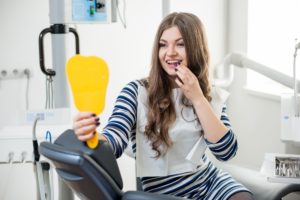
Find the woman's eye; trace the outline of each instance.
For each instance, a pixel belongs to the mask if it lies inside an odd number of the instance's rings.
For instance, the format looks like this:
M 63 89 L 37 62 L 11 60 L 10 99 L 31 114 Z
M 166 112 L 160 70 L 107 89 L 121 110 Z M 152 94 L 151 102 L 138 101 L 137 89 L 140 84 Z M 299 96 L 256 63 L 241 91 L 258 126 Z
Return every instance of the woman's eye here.
M 168 46 L 164 43 L 159 43 L 159 48 L 162 48 Z
M 183 44 L 185 43 L 178 43 L 177 46 L 182 47 L 186 46 Z

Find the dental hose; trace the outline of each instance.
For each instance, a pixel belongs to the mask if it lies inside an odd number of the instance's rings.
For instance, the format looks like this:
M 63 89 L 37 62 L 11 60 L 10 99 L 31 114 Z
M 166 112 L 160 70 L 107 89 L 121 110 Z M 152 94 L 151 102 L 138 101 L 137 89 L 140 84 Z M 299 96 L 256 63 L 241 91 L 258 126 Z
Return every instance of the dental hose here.
M 45 200 L 51 200 L 52 198 L 51 192 L 52 193 L 49 174 L 50 172 L 50 164 L 47 162 L 40 162 L 40 154 L 38 148 L 39 147 L 38 142 L 36 135 L 36 127 L 37 123 L 40 118 L 38 115 L 35 120 L 33 125 L 32 138 L 33 145 L 34 161 L 34 168 L 37 186 L 37 193 L 38 199 Z

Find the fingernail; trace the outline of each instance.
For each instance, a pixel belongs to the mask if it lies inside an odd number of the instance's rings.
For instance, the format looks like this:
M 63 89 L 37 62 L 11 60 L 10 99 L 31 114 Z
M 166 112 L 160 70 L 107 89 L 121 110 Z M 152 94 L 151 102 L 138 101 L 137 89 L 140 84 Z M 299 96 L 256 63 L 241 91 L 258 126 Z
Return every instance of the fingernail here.
M 96 120 L 94 121 L 98 122 L 99 121 L 99 117 L 98 117 L 94 119 Z
M 94 113 L 93 112 L 92 117 L 96 117 L 96 114 Z
M 93 134 L 94 135 L 98 132 L 94 131 Z
M 99 126 L 100 124 L 100 122 L 98 122 L 97 121 L 96 126 Z
M 179 70 L 176 68 L 174 68 L 175 72 L 177 72 Z

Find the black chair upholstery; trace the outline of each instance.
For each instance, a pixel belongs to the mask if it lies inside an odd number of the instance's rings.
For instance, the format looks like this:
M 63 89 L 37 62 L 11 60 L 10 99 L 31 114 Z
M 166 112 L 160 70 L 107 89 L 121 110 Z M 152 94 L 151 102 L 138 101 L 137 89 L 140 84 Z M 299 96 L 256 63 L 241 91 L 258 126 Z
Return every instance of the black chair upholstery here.
M 108 143 L 101 141 L 98 147 L 94 150 L 90 149 L 82 142 L 78 140 L 72 130 L 67 130 L 56 139 L 54 143 L 42 142 L 39 148 L 39 152 L 53 163 L 59 176 L 81 199 L 96 200 L 117 200 L 121 199 L 126 200 L 148 200 L 152 199 L 175 200 L 182 199 L 175 197 L 166 195 L 162 195 L 140 191 L 132 191 L 122 192 L 123 184 L 120 172 L 114 155 Z

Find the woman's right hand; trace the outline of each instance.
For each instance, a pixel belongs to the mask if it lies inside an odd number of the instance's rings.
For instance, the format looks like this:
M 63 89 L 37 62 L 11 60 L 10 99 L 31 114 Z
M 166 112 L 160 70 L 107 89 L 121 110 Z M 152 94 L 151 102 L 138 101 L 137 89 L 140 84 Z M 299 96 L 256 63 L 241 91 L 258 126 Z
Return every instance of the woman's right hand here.
M 96 129 L 100 124 L 99 117 L 97 117 L 94 113 L 88 112 L 80 112 L 76 114 L 73 119 L 73 129 L 75 134 L 79 140 L 84 141 L 85 141 L 93 137 L 94 134 L 96 134 Z

